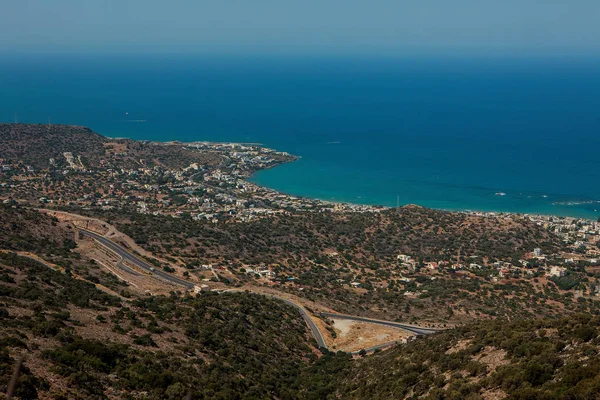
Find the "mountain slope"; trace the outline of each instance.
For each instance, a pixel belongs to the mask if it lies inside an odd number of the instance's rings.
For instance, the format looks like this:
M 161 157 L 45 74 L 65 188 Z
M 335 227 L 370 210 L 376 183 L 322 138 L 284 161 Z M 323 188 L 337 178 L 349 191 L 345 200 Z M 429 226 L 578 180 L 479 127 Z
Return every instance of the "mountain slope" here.
M 364 359 L 346 368 L 338 376 L 339 386 L 330 397 L 383 399 L 396 398 L 459 399 L 597 399 L 600 395 L 600 318 L 587 315 L 579 315 L 558 320 L 544 320 L 507 322 L 502 320 L 481 322 L 425 338 Z
M 16 359 L 25 356 L 25 369 L 20 381 L 18 394 L 23 398 L 183 398 L 189 390 L 196 398 L 235 398 L 243 395 L 258 398 L 267 398 L 293 392 L 295 375 L 315 356 L 312 337 L 297 310 L 278 301 L 261 296 L 243 293 L 216 294 L 210 293 L 195 297 L 147 297 L 128 302 L 100 291 L 92 284 L 50 269 L 39 262 L 10 253 L 0 253 L 0 391 L 4 393 Z

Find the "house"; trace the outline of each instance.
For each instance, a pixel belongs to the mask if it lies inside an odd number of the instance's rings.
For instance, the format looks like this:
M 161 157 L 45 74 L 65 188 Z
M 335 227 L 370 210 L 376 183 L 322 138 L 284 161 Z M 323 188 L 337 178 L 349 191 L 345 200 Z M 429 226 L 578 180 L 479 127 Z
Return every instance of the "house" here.
M 209 286 L 205 284 L 200 284 L 202 285 L 195 285 L 194 288 L 194 293 L 197 293 L 195 294 L 202 292 L 211 291 L 210 286 Z
M 521 260 L 523 259 L 519 260 L 519 263 L 524 267 L 525 267 L 529 266 L 529 262 L 525 260 Z
M 553 277 L 561 277 L 565 276 L 566 272 L 566 268 L 557 266 L 552 266 L 550 269 L 550 270 L 547 275 Z
M 430 262 L 426 263 L 426 268 L 432 270 L 437 270 L 439 268 L 439 264 L 436 262 Z
M 398 260 L 404 263 L 408 262 L 413 258 L 409 255 L 401 254 L 397 256 L 397 258 Z
M 271 277 L 275 276 L 275 273 L 273 271 L 266 269 L 264 270 L 262 270 L 258 271 L 258 274 L 265 277 Z

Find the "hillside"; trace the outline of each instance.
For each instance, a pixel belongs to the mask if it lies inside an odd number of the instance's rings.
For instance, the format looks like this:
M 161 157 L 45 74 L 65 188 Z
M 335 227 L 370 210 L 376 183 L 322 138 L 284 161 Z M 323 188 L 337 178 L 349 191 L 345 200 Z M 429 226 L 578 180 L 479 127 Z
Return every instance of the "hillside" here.
M 4 393 L 16 359 L 25 356 L 25 366 L 18 391 L 20 398 L 82 399 L 87 398 L 158 398 L 181 399 L 190 391 L 197 398 L 224 399 L 245 397 L 266 398 L 295 392 L 292 383 L 301 368 L 315 356 L 313 344 L 304 322 L 295 309 L 277 301 L 261 296 L 242 293 L 220 294 L 210 293 L 197 297 L 144 297 L 128 302 L 100 291 L 92 284 L 53 270 L 35 261 L 9 253 L 0 253 L 0 392 Z
M 60 161 L 64 152 L 70 152 L 81 155 L 87 162 L 98 165 L 100 160 L 104 155 L 104 145 L 108 140 L 102 136 L 95 133 L 90 129 L 85 127 L 64 125 L 4 124 L 0 124 L 0 157 L 9 162 L 15 162 L 20 161 L 39 169 L 48 167 L 50 157 Z
M 548 281 L 538 292 L 528 281 L 493 283 L 482 277 L 452 274 L 433 280 L 419 280 L 420 290 L 428 289 L 428 295 L 409 300 L 401 293 L 377 291 L 361 294 L 333 291 L 334 299 L 327 299 L 316 285 L 303 291 L 282 287 L 284 291 L 338 306 L 337 311 L 358 311 L 372 316 L 384 300 L 392 312 L 400 312 L 404 319 L 429 317 L 452 322 L 461 309 L 470 315 L 469 321 L 490 317 L 495 319 L 471 323 L 369 356 L 355 358 L 343 353 L 322 355 L 296 309 L 268 297 L 247 293 L 206 293 L 196 296 L 149 296 L 130 291 L 128 286 L 90 261 L 80 249 L 75 253 L 72 229 L 68 224 L 31 209 L 0 205 L 0 241 L 4 247 L 0 253 L 0 392 L 5 391 L 13 366 L 22 355 L 26 358 L 18 390 L 20 398 L 82 399 L 87 398 L 183 398 L 190 390 L 194 399 L 258 398 L 303 399 L 367 398 L 530 399 L 593 399 L 600 389 L 598 321 L 599 302 L 562 291 Z M 430 211 L 407 207 L 402 213 L 417 212 L 411 221 L 422 219 Z M 16 252 L 35 253 L 44 259 L 40 262 Z M 175 225 L 164 225 L 162 229 L 175 229 Z M 553 320 L 539 318 L 545 315 L 554 316 Z
M 423 338 L 392 349 L 356 359 L 341 353 L 319 357 L 313 350 L 305 327 L 295 310 L 276 301 L 252 294 L 206 294 L 196 298 L 148 297 L 126 303 L 66 274 L 53 271 L 37 262 L 4 253 L 0 258 L 0 317 L 1 321 L 0 391 L 4 391 L 16 359 L 24 354 L 25 362 L 17 393 L 20 398 L 183 398 L 190 389 L 195 399 L 255 398 L 308 399 L 364 398 L 487 399 L 596 399 L 600 391 L 600 345 L 598 316 L 580 315 L 554 320 L 484 321 Z
M 75 244 L 73 241 L 73 233 L 58 224 L 57 220 L 47 215 L 30 209 L 22 208 L 16 208 L 8 206 L 0 205 L 0 250 L 10 250 L 31 251 L 39 253 L 58 253 L 67 254 L 69 250 L 73 248 Z
M 205 165 L 218 165 L 222 160 L 219 156 L 208 152 L 194 152 L 187 150 L 176 144 L 159 144 L 150 142 L 108 138 L 94 132 L 90 128 L 70 125 L 0 124 L 0 158 L 7 164 L 21 163 L 33 167 L 37 170 L 51 167 L 51 158 L 55 165 L 68 167 L 63 153 L 73 153 L 75 163 L 79 166 L 79 159 L 85 168 L 97 168 L 110 165 L 120 168 L 164 166 L 171 168 L 184 168 L 195 162 Z
M 105 213 L 107 217 L 115 220 L 123 231 L 155 251 L 163 252 L 168 248 L 171 253 L 191 258 L 199 255 L 209 261 L 233 260 L 248 264 L 259 263 L 279 263 L 283 265 L 293 265 L 299 261 L 314 260 L 329 266 L 336 262 L 326 256 L 335 251 L 344 264 L 377 265 L 395 263 L 398 254 L 410 254 L 421 261 L 456 258 L 460 250 L 465 255 L 518 259 L 535 247 L 542 247 L 547 253 L 563 247 L 558 237 L 549 233 L 541 227 L 524 220 L 472 216 L 467 214 L 433 210 L 415 206 L 407 206 L 397 210 L 389 210 L 379 213 L 308 213 L 277 216 L 241 224 L 216 224 L 192 221 L 182 224 L 179 220 L 167 217 L 147 215 L 132 215 Z
M 459 254 L 463 263 L 475 262 L 491 264 L 497 260 L 517 262 L 537 246 L 550 253 L 565 246 L 556 235 L 528 221 L 514 217 L 485 217 L 431 210 L 414 206 L 378 213 L 312 213 L 281 215 L 250 222 L 216 224 L 200 221 L 182 221 L 171 217 L 108 212 L 92 213 L 99 218 L 109 220 L 147 250 L 192 269 L 202 264 L 220 265 L 231 273 L 223 274 L 224 280 L 236 285 L 256 281 L 244 273 L 247 268 L 264 268 L 270 265 L 277 274 L 276 281 L 281 289 L 322 304 L 340 312 L 415 322 L 438 323 L 460 323 L 479 318 L 553 316 L 569 311 L 593 311 L 599 302 L 575 303 L 556 291 L 553 284 L 545 285 L 543 275 L 536 270 L 529 280 L 517 279 L 495 283 L 489 276 L 494 272 L 490 266 L 478 271 L 457 271 L 450 269 L 430 271 L 422 267 L 426 261 L 456 261 Z M 397 260 L 398 254 L 408 254 L 417 261 L 415 271 L 405 267 Z M 348 287 L 350 282 L 360 282 L 361 289 Z M 588 279 L 583 275 L 579 279 Z
M 346 363 L 336 372 L 339 388 L 331 389 L 328 398 L 371 399 L 410 398 L 443 399 L 597 399 L 600 395 L 600 340 L 599 333 L 600 319 L 594 316 L 580 315 L 557 320 L 515 321 L 487 321 L 467 326 L 416 341 L 353 363 Z M 324 364 L 323 369 L 330 368 Z M 338 360 L 336 368 L 340 368 Z

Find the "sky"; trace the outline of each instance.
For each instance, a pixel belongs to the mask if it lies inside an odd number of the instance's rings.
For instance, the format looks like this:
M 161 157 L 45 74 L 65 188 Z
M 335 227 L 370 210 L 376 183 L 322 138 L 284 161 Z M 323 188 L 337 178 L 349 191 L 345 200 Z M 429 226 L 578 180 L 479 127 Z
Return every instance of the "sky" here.
M 136 52 L 145 53 L 162 52 L 239 54 L 244 53 L 286 54 L 377 54 L 400 55 L 409 53 L 508 54 L 576 54 L 593 56 L 600 52 L 600 0 L 239 0 L 0 0 L 0 53 L 18 52 L 41 53 L 52 52 L 79 53 Z

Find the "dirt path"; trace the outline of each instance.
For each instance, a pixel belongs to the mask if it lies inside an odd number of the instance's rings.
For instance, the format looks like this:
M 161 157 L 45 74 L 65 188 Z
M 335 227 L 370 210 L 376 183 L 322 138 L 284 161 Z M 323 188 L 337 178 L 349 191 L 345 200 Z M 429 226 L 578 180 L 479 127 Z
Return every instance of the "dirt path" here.
M 268 294 L 292 301 L 306 309 L 311 319 L 318 328 L 328 348 L 334 351 L 339 350 L 350 352 L 354 352 L 380 345 L 392 342 L 405 342 L 415 334 L 400 328 L 384 326 L 372 323 L 339 319 L 333 319 L 333 325 L 329 325 L 324 319 L 316 315 L 321 312 L 335 312 L 335 311 L 309 300 L 284 292 L 272 288 L 257 286 L 247 285 L 235 290 L 243 291 L 246 290 L 256 293 Z M 336 333 L 334 338 L 332 330 Z
M 411 336 L 415 336 L 415 334 L 399 328 L 388 327 L 370 323 L 341 319 L 333 319 L 333 328 L 335 329 L 337 336 L 333 341 L 332 346 L 332 350 L 341 350 L 347 352 L 356 352 L 361 350 L 392 342 L 406 342 Z

